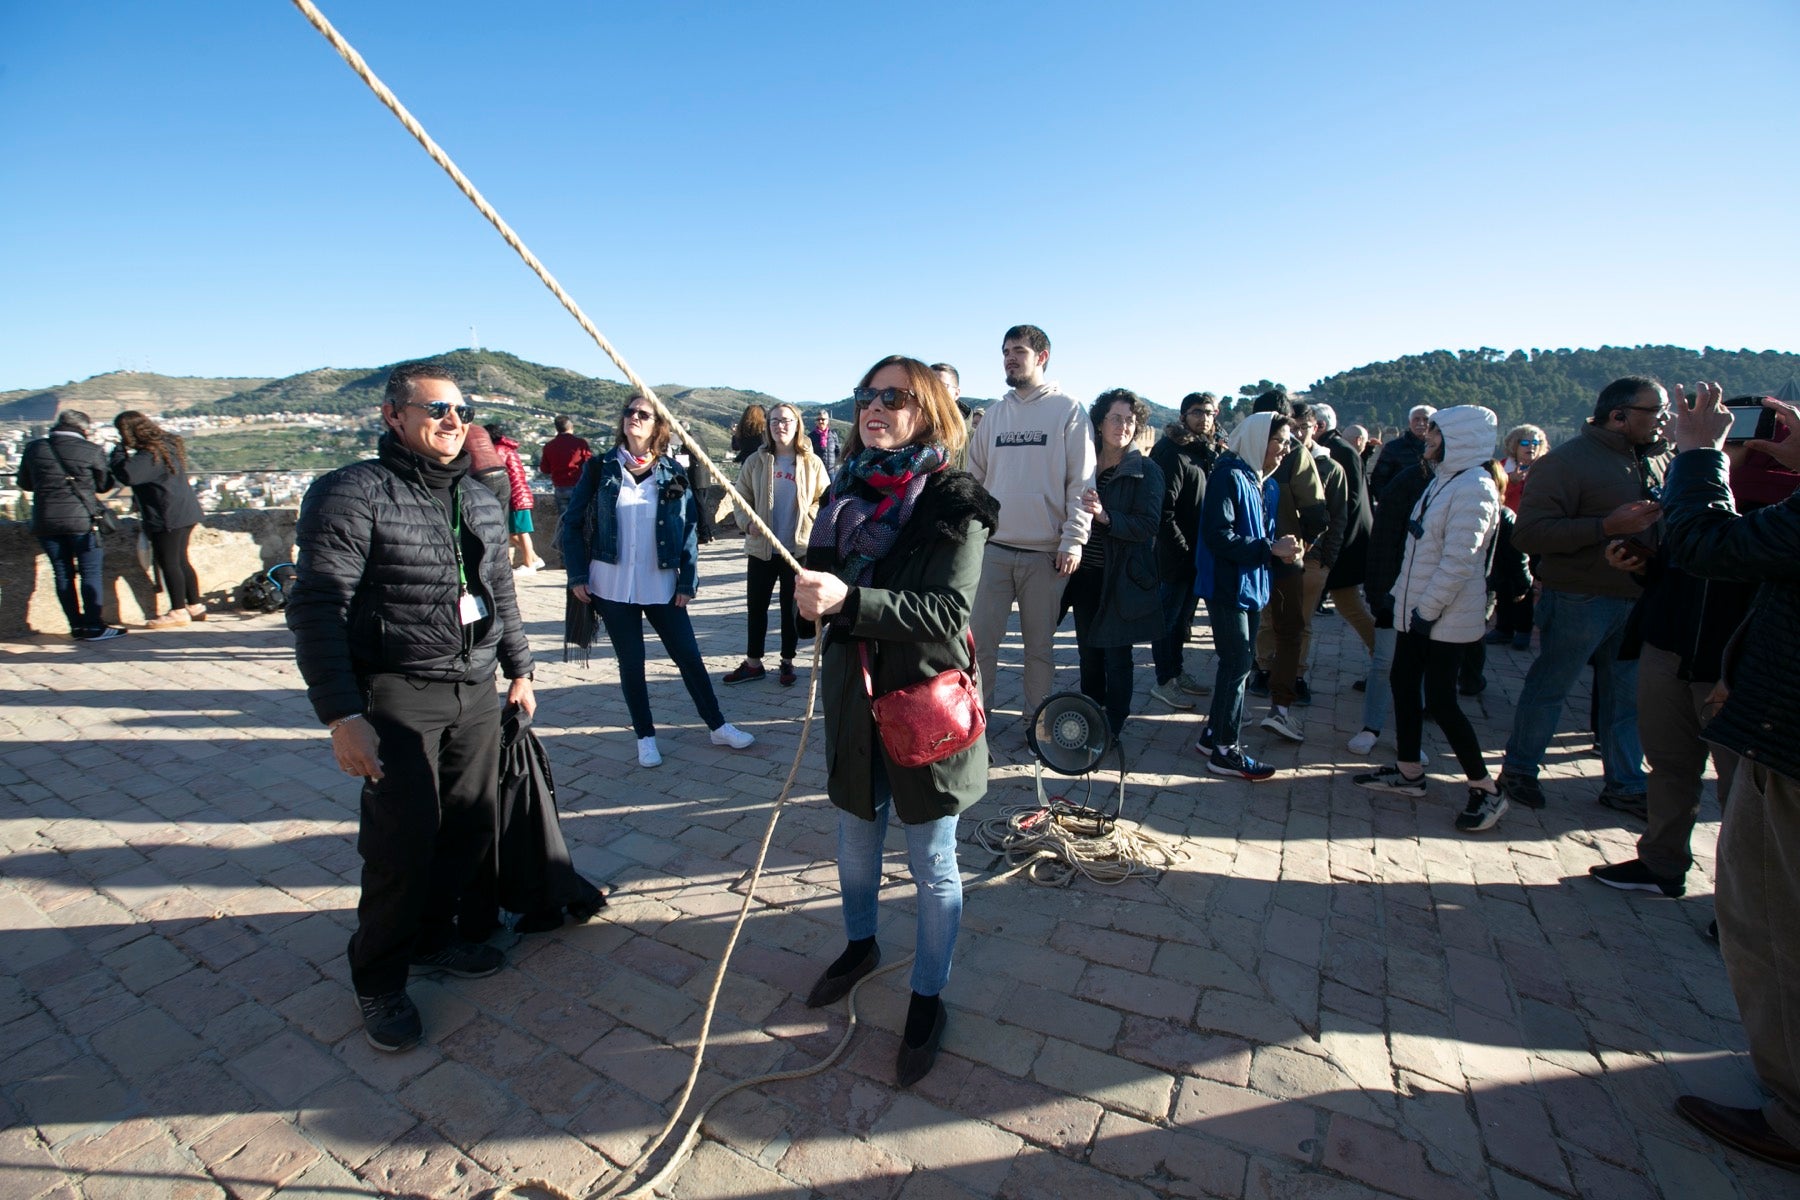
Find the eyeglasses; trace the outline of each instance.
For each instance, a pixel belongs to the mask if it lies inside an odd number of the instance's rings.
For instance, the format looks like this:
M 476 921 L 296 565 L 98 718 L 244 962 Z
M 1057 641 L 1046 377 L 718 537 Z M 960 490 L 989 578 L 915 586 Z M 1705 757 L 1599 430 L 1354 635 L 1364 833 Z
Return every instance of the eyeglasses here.
M 1118 427 L 1131 427 L 1137 424 L 1136 416 L 1128 414 L 1110 414 L 1104 418 L 1103 424 Z
M 410 401 L 402 401 L 399 408 L 416 408 L 426 411 L 430 419 L 442 421 L 454 413 L 461 424 L 468 425 L 473 423 L 475 413 L 474 406 L 467 404 L 454 404 L 448 401 L 435 401 L 422 403 Z
M 1671 408 L 1667 406 L 1646 406 L 1629 405 L 1623 406 L 1631 411 L 1650 413 L 1655 414 L 1661 418 L 1667 418 L 1671 412 Z
M 639 420 L 652 421 L 656 418 L 653 410 L 637 408 L 627 409 L 624 415 L 626 420 Z
M 773 427 L 780 427 L 793 426 L 796 422 L 794 418 L 788 417 L 777 417 L 768 419 L 767 424 Z
M 1539 447 L 1542 443 L 1540 439 L 1531 438 L 1529 439 L 1521 439 L 1516 443 L 1520 447 Z
M 910 406 L 918 403 L 918 396 L 912 390 L 904 388 L 885 388 L 879 389 L 858 387 L 853 392 L 853 398 L 856 408 L 860 411 L 869 408 L 879 400 L 888 411 L 895 412 L 902 411 Z

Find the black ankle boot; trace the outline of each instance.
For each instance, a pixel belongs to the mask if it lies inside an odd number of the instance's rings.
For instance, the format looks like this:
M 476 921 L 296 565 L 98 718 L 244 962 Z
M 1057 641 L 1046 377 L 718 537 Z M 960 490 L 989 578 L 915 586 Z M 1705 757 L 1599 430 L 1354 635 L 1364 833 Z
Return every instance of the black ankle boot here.
M 849 993 L 856 984 L 879 965 L 881 958 L 879 947 L 872 938 L 866 940 L 866 947 L 859 952 L 859 943 L 852 943 L 815 983 L 805 1002 L 808 1008 L 822 1007 L 836 1002 Z
M 933 1067 L 947 1022 L 947 1010 L 939 997 L 924 997 L 915 992 L 912 996 L 908 1014 L 907 1030 L 898 1053 L 896 1067 L 898 1087 L 909 1087 L 924 1078 Z M 921 1027 L 925 1028 L 922 1042 L 915 1044 L 913 1038 L 919 1035 Z

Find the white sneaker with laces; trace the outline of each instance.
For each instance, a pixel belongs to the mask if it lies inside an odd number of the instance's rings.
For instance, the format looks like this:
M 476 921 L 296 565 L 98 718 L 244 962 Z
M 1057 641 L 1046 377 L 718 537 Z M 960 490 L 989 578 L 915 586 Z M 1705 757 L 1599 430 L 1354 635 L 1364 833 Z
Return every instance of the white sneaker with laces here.
M 657 746 L 655 736 L 637 739 L 638 762 L 641 767 L 652 768 L 660 766 L 663 760 Z
M 1377 731 L 1365 729 L 1352 737 L 1348 742 L 1348 748 L 1353 752 L 1360 755 L 1365 755 L 1371 752 L 1379 735 Z
M 746 749 L 755 742 L 754 735 L 738 729 L 729 722 L 710 732 L 711 741 L 715 745 L 727 746 L 735 750 Z

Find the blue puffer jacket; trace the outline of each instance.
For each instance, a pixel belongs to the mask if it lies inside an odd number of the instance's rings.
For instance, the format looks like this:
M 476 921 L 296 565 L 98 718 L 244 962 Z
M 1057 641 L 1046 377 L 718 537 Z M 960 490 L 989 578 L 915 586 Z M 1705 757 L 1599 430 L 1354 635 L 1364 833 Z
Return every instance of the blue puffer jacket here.
M 1195 593 L 1213 604 L 1225 604 L 1242 611 L 1258 611 L 1269 601 L 1271 548 L 1275 533 L 1277 485 L 1273 479 L 1259 480 L 1259 473 L 1236 454 L 1226 453 L 1219 460 L 1206 489 L 1195 553 Z
M 619 563 L 617 505 L 624 470 L 616 452 L 610 452 L 587 462 L 570 498 L 558 536 L 570 586 L 588 584 L 590 562 Z M 660 455 L 651 469 L 657 488 L 656 541 L 658 568 L 677 571 L 675 593 L 692 597 L 697 594 L 697 509 L 685 470 L 668 455 Z

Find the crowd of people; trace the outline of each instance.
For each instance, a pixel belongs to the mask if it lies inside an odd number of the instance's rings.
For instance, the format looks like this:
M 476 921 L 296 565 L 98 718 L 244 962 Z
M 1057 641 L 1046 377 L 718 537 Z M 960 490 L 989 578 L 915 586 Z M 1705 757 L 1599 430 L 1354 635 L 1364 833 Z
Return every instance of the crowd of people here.
M 1606 805 L 1648 819 L 1637 859 L 1592 870 L 1609 887 L 1681 896 L 1708 755 L 1730 797 L 1719 861 L 1718 934 L 1771 1105 L 1750 1111 L 1683 1097 L 1683 1115 L 1732 1144 L 1800 1162 L 1800 1080 L 1785 1031 L 1800 1012 L 1800 978 L 1782 918 L 1800 901 L 1800 876 L 1764 864 L 1800 861 L 1792 723 L 1771 708 L 1790 687 L 1785 635 L 1795 624 L 1793 486 L 1800 442 L 1727 443 L 1715 386 L 1693 403 L 1640 376 L 1609 384 L 1575 438 L 1555 449 L 1535 425 L 1500 434 L 1494 413 L 1477 405 L 1412 411 L 1406 430 L 1379 443 L 1329 410 L 1272 390 L 1225 436 L 1217 396 L 1195 392 L 1152 445 L 1143 398 L 1116 388 L 1083 405 L 1046 378 L 1051 343 L 1036 326 L 1014 326 L 1001 341 L 1008 392 L 976 421 L 960 407 L 954 369 L 893 355 L 858 381 L 848 436 L 781 403 L 739 426 L 740 491 L 768 529 L 746 539 L 746 654 L 724 683 L 763 679 L 769 605 L 780 594 L 779 683 L 792 683 L 798 641 L 818 631 L 827 796 L 838 809 L 837 863 L 846 944 L 811 985 L 808 1004 L 833 1003 L 880 963 L 877 912 L 883 833 L 898 818 L 918 896 L 916 955 L 895 1077 L 905 1087 L 930 1070 L 948 1018 L 943 1001 L 961 918 L 956 819 L 987 790 L 986 737 L 928 764 L 894 757 L 875 703 L 953 672 L 972 672 L 990 708 L 1001 636 L 1018 607 L 1026 717 L 1056 689 L 1051 639 L 1072 612 L 1081 687 L 1124 738 L 1134 717 L 1134 647 L 1149 642 L 1155 673 L 1149 702 L 1188 712 L 1209 774 L 1259 782 L 1276 774 L 1245 746 L 1246 704 L 1267 694 L 1266 732 L 1304 743 L 1310 627 L 1327 600 L 1368 652 L 1357 754 L 1372 754 L 1392 715 L 1395 754 L 1354 783 L 1405 797 L 1427 794 L 1424 719 L 1437 723 L 1468 791 L 1456 829 L 1491 830 L 1512 804 L 1547 804 L 1539 771 L 1575 681 L 1590 668 Z M 310 696 L 345 771 L 364 780 L 364 894 L 349 957 L 369 1041 L 390 1051 L 417 1043 L 422 1023 L 404 988 L 407 966 L 474 977 L 500 969 L 500 952 L 457 936 L 454 901 L 487 849 L 500 667 L 510 704 L 533 709 L 532 663 L 518 616 L 506 504 L 470 479 L 472 412 L 446 370 L 411 364 L 389 379 L 380 457 L 321 479 L 301 510 L 299 583 L 288 610 Z M 715 744 L 741 750 L 754 740 L 723 718 L 685 609 L 697 591 L 699 504 L 657 406 L 636 395 L 623 406 L 613 450 L 574 464 L 560 531 L 574 641 L 608 633 L 643 767 L 661 762 L 644 679 L 644 621 L 658 632 Z M 1503 753 L 1482 744 L 1459 699 L 1482 691 L 1488 649 L 1529 650 L 1534 627 L 1542 643 L 1528 670 Z M 1209 681 L 1190 667 L 1190 628 L 1204 604 L 1217 662 Z M 375 510 L 407 533 L 370 537 Z

